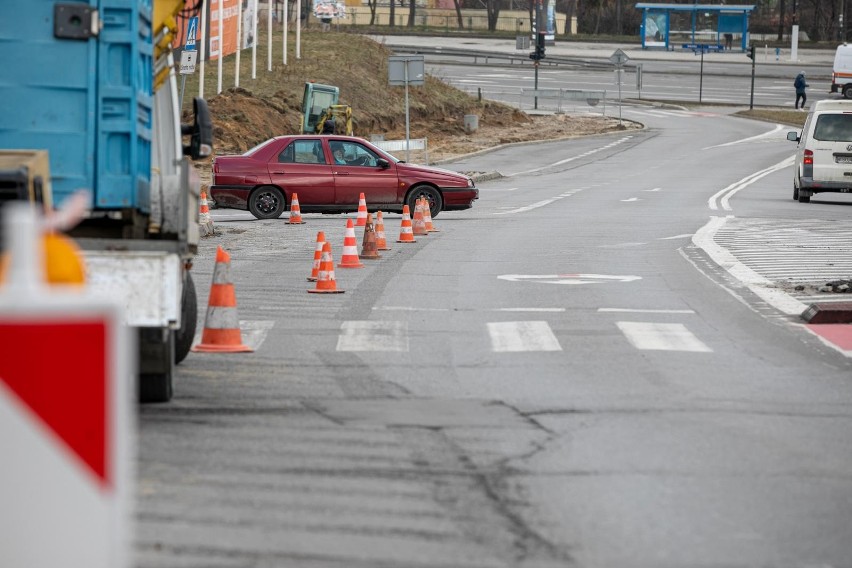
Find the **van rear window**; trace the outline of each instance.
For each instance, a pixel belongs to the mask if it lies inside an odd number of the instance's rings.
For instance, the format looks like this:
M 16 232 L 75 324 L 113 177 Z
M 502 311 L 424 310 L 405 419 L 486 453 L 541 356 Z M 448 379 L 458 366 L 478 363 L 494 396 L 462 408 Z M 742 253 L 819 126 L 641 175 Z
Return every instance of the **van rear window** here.
M 814 139 L 822 141 L 852 141 L 852 114 L 823 114 L 818 116 L 813 135 Z

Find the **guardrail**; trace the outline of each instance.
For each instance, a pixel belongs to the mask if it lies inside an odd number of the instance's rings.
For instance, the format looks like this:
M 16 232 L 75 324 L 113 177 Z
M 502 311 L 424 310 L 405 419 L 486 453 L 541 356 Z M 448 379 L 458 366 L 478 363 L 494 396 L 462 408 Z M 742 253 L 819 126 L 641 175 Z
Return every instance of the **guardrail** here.
M 405 140 L 371 140 L 372 144 L 389 153 L 396 155 L 397 153 L 415 150 L 423 152 L 425 165 L 429 165 L 428 150 L 428 138 L 421 138 L 419 139 L 409 139 L 407 145 Z
M 556 112 L 563 112 L 563 103 L 568 102 L 572 102 L 576 103 L 582 101 L 588 106 L 597 107 L 602 101 L 601 111 L 603 116 L 606 111 L 606 91 L 565 89 L 522 89 L 520 91 L 519 107 L 523 110 L 525 101 L 531 101 L 541 109 L 543 105 L 552 104 L 555 100 L 556 108 Z
M 392 46 L 393 53 L 403 53 L 427 55 L 432 59 L 440 57 L 472 59 L 474 64 L 498 65 L 532 65 L 532 61 L 529 57 L 529 53 L 525 51 L 520 53 L 504 52 L 497 52 L 436 47 L 412 46 Z M 601 60 L 599 61 L 548 55 L 538 63 L 542 66 L 561 66 L 580 69 L 587 69 L 606 70 L 613 69 L 613 65 L 608 61 Z

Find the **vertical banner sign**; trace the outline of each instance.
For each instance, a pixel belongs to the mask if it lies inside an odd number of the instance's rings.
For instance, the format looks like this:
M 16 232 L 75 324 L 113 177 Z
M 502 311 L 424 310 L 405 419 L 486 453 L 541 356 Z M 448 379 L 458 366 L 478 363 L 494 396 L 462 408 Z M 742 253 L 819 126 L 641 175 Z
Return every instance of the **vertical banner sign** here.
M 0 565 L 12 567 L 76 566 L 90 568 L 130 568 L 132 539 L 130 498 L 133 489 L 132 466 L 133 459 L 131 390 L 133 383 L 127 333 L 117 308 L 81 298 L 50 298 L 40 301 L 4 296 L 0 288 L 0 437 L 0 536 Z
M 220 56 L 227 56 L 236 52 L 238 44 L 237 22 L 239 17 L 239 0 L 210 0 L 210 15 L 208 36 L 209 40 L 209 60 L 217 60 Z M 220 25 L 219 10 L 220 4 L 223 8 L 222 21 L 221 46 L 219 45 L 220 37 L 219 27 Z

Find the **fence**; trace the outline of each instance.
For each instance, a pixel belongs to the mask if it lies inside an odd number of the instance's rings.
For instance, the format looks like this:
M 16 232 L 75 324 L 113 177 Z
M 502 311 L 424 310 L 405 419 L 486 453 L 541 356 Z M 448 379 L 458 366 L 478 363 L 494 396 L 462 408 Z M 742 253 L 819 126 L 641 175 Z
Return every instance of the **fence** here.
M 574 103 L 574 109 L 579 102 L 592 107 L 597 107 L 601 102 L 601 114 L 606 115 L 606 91 L 577 90 L 573 89 L 521 89 L 519 99 L 519 109 L 525 109 L 525 104 L 543 110 L 555 108 L 556 112 L 564 112 L 563 103 Z
M 405 156 L 406 144 L 406 140 L 370 140 L 374 145 L 387 152 L 392 154 L 396 157 L 401 159 Z M 424 159 L 424 164 L 429 165 L 428 148 L 428 141 L 426 137 L 419 139 L 408 139 L 408 148 L 409 152 L 413 150 L 421 152 Z

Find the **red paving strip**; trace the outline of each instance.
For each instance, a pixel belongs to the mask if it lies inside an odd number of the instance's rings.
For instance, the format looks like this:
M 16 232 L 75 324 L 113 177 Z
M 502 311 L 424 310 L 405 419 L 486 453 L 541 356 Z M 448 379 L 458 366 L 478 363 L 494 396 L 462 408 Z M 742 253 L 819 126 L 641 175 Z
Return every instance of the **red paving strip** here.
M 852 356 L 852 325 L 848 324 L 806 324 L 805 327 L 829 344 L 842 352 L 847 356 Z

